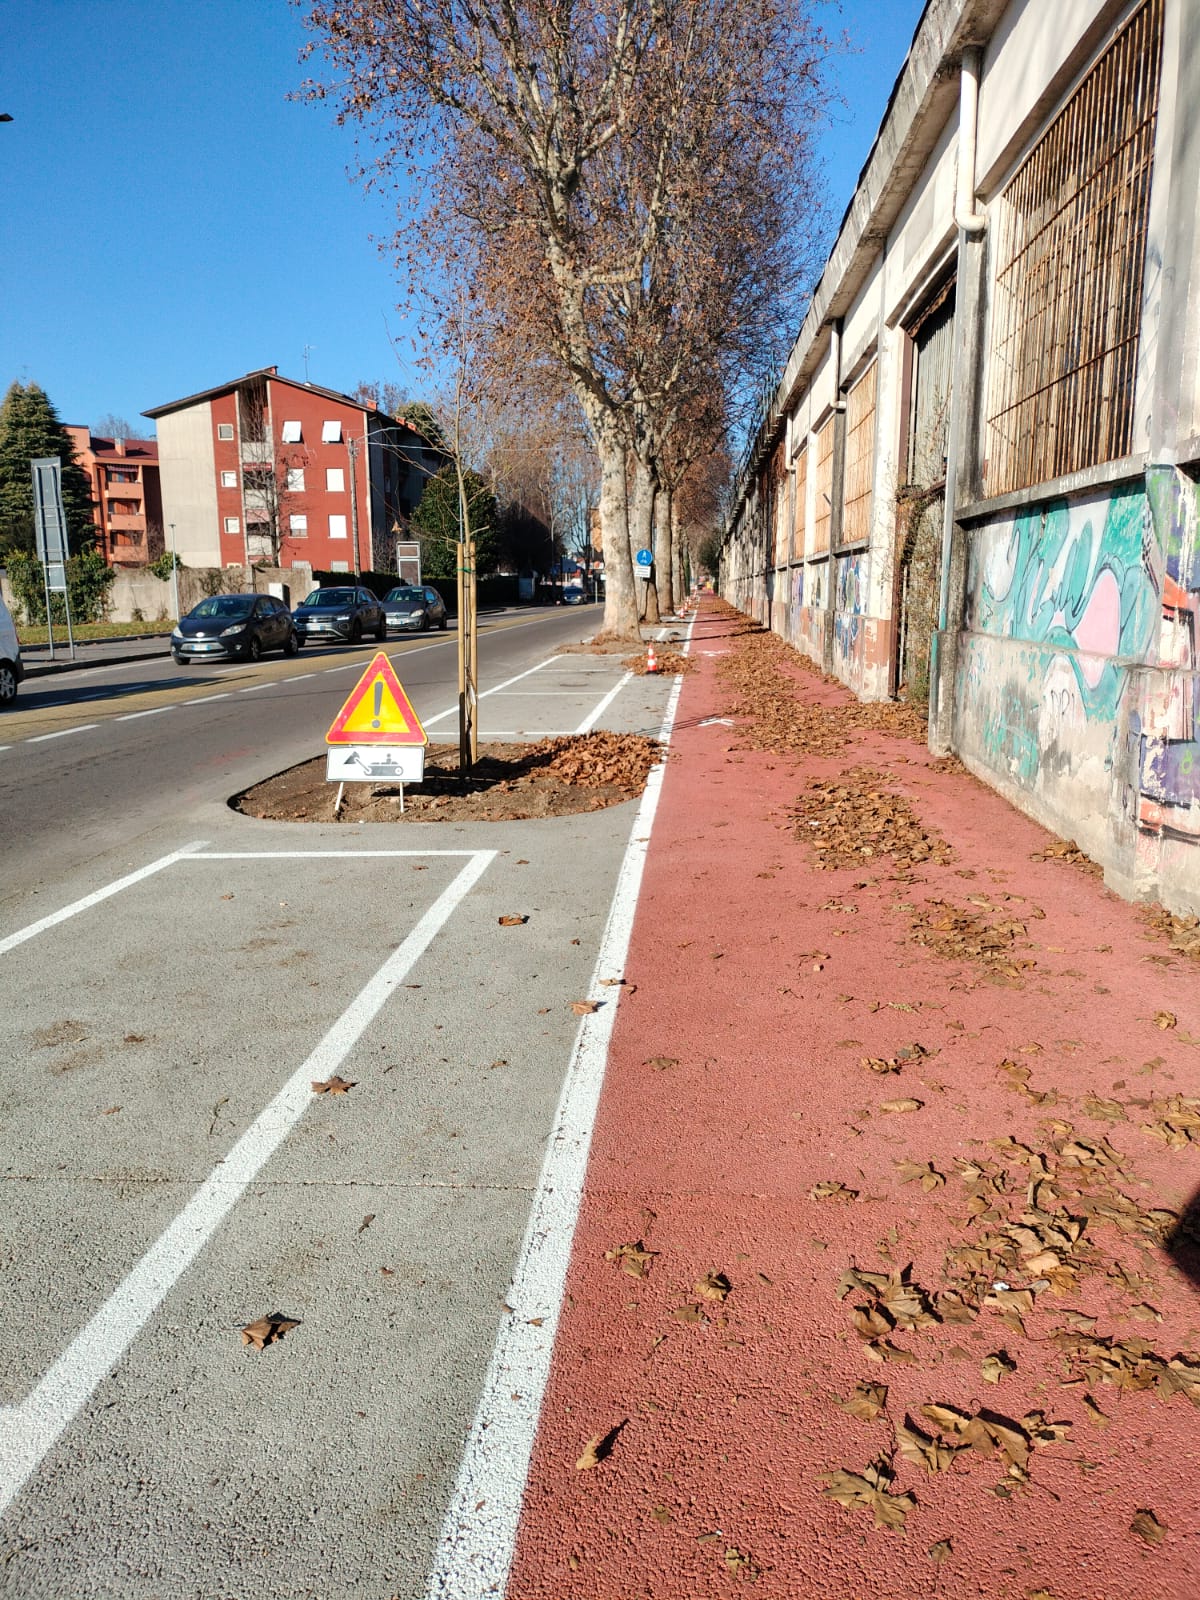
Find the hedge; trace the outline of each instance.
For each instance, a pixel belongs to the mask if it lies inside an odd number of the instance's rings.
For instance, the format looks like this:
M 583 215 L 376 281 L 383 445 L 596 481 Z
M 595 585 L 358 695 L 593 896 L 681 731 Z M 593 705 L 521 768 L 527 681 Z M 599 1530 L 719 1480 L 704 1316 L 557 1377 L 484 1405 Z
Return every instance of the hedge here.
M 517 577 L 505 575 L 490 575 L 477 580 L 477 605 L 481 609 L 517 604 L 519 596 L 519 581 Z M 380 599 L 400 582 L 395 573 L 363 571 L 359 575 L 358 584 L 369 589 Z M 443 598 L 449 614 L 454 615 L 457 611 L 456 584 L 450 580 L 423 579 L 423 586 L 434 589 Z M 313 569 L 312 576 L 313 586 L 330 587 L 352 585 L 356 582 L 353 574 Z

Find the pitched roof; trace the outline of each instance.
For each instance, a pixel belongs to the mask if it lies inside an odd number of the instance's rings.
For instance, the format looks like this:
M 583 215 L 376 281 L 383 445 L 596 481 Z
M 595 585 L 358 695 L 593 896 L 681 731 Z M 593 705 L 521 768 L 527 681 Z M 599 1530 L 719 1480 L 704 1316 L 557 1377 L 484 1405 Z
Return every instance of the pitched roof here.
M 346 394 L 315 384 L 283 377 L 274 366 L 254 370 L 242 376 L 213 387 L 146 410 L 141 414 L 153 419 L 172 412 L 192 406 L 220 395 L 226 394 L 244 384 L 257 379 L 269 380 L 355 408 L 368 415 L 388 416 L 376 406 L 365 404 Z M 398 420 L 388 417 L 389 422 Z

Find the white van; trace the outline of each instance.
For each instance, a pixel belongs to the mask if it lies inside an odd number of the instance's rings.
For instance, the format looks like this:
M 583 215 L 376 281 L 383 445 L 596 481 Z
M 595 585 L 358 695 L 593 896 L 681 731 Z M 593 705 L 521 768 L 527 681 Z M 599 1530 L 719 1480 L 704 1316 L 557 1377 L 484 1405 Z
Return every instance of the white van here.
M 0 706 L 8 705 L 15 700 L 17 689 L 24 675 L 16 629 L 11 615 L 2 599 L 0 599 Z

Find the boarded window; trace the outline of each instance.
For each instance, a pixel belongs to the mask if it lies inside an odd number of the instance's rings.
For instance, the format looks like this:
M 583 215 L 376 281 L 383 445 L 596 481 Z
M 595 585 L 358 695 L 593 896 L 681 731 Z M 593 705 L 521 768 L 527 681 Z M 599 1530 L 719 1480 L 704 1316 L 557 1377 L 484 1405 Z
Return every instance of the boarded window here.
M 878 365 L 874 362 L 849 393 L 847 407 L 843 519 L 841 545 L 857 544 L 869 540 L 874 476 L 876 402 Z
M 945 482 L 955 319 L 955 282 L 951 280 L 908 331 L 912 342 L 912 375 L 909 402 L 909 431 L 906 466 L 906 482 L 924 490 Z
M 815 498 L 813 528 L 813 555 L 824 555 L 828 553 L 830 545 L 833 476 L 832 472 L 835 428 L 835 418 L 831 415 L 818 432 L 815 443 L 816 460 L 815 465 Z
M 1145 0 L 1086 78 L 1006 188 L 1000 200 L 985 482 L 990 496 L 1020 489 L 1126 455 L 1132 449 L 1134 396 L 1151 173 L 1159 88 L 1163 0 Z
M 773 455 L 769 472 L 770 495 L 770 513 L 769 568 L 774 569 L 787 562 L 787 528 L 789 481 L 785 463 L 785 445 L 781 441 Z
M 794 480 L 793 517 L 791 543 L 791 561 L 796 562 L 803 560 L 806 528 L 808 449 L 803 448 L 795 461 Z

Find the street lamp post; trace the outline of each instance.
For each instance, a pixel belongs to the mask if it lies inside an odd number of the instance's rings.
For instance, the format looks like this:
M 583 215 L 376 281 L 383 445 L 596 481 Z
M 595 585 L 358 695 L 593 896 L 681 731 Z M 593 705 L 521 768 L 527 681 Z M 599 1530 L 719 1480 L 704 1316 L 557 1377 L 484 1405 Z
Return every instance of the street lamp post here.
M 180 605 L 178 567 L 178 558 L 176 552 L 175 525 L 173 521 L 169 525 L 171 536 L 172 571 L 174 603 L 177 622 L 181 617 Z

